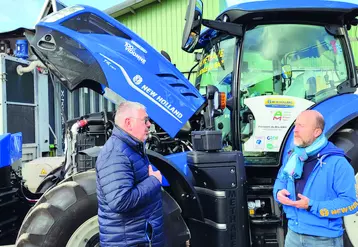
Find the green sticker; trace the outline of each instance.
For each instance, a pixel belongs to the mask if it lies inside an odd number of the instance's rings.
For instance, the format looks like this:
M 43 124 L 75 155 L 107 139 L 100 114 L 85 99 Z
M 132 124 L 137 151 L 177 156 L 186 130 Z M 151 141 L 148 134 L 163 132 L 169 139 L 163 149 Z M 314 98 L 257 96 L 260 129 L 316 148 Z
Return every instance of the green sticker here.
M 269 149 L 273 149 L 273 147 L 274 149 L 273 144 L 269 143 L 265 146 Z

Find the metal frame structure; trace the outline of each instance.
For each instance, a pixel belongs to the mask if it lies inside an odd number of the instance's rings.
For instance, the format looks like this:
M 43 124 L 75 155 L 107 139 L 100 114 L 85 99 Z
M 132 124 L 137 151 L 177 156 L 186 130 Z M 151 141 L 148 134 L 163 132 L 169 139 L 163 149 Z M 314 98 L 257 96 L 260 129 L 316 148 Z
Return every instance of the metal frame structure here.
M 35 68 L 32 72 L 34 84 L 34 103 L 17 102 L 7 101 L 6 83 L 13 83 L 7 79 L 8 73 L 6 70 L 6 61 L 10 61 L 19 63 L 19 65 L 29 65 L 30 62 L 22 59 L 6 55 L 7 54 L 0 54 L 0 70 L 1 80 L 0 93 L 0 133 L 8 133 L 8 117 L 7 106 L 11 105 L 30 106 L 34 108 L 35 137 L 35 142 L 23 144 L 23 160 L 25 161 L 40 157 L 42 153 L 49 152 L 49 125 L 48 92 L 48 85 L 47 74 L 42 76 Z

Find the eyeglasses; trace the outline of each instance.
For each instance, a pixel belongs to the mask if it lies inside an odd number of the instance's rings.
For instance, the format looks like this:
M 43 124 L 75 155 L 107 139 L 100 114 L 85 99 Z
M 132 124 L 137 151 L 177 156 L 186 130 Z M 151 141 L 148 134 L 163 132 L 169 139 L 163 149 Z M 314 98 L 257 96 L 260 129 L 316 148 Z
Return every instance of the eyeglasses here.
M 149 122 L 150 124 L 150 118 L 148 117 L 143 118 L 145 119 L 140 118 L 130 117 L 136 119 L 143 121 L 144 121 L 145 125 L 146 124 Z

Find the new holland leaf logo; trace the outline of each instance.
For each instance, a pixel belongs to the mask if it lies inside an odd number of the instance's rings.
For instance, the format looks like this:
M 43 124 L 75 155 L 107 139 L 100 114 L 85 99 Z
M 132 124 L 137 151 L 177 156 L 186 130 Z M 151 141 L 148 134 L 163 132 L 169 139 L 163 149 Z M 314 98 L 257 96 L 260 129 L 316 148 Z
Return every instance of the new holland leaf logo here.
M 325 217 L 329 215 L 329 211 L 325 208 L 324 208 L 320 210 L 320 215 L 323 217 Z
M 143 80 L 141 76 L 139 75 L 137 75 L 133 77 L 133 80 L 134 84 L 138 85 L 142 83 Z

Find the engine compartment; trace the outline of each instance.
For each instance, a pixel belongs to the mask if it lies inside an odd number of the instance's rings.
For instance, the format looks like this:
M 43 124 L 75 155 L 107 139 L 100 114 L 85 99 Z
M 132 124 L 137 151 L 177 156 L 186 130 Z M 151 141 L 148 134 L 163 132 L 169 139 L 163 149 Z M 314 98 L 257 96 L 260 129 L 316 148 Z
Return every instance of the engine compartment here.
M 65 176 L 67 177 L 76 172 L 83 172 L 95 168 L 96 156 L 95 149 L 104 145 L 112 133 L 112 130 L 115 125 L 114 120 L 115 112 L 113 111 L 108 112 L 104 111 L 90 114 L 67 121 L 65 142 L 66 152 Z M 187 122 L 174 138 L 170 137 L 163 129 L 152 120 L 151 121 L 152 123 L 149 135 L 145 145 L 147 150 L 151 150 L 165 156 L 171 154 L 189 151 L 193 150 L 191 139 L 191 130 L 200 129 L 200 119 L 194 119 L 189 122 Z

